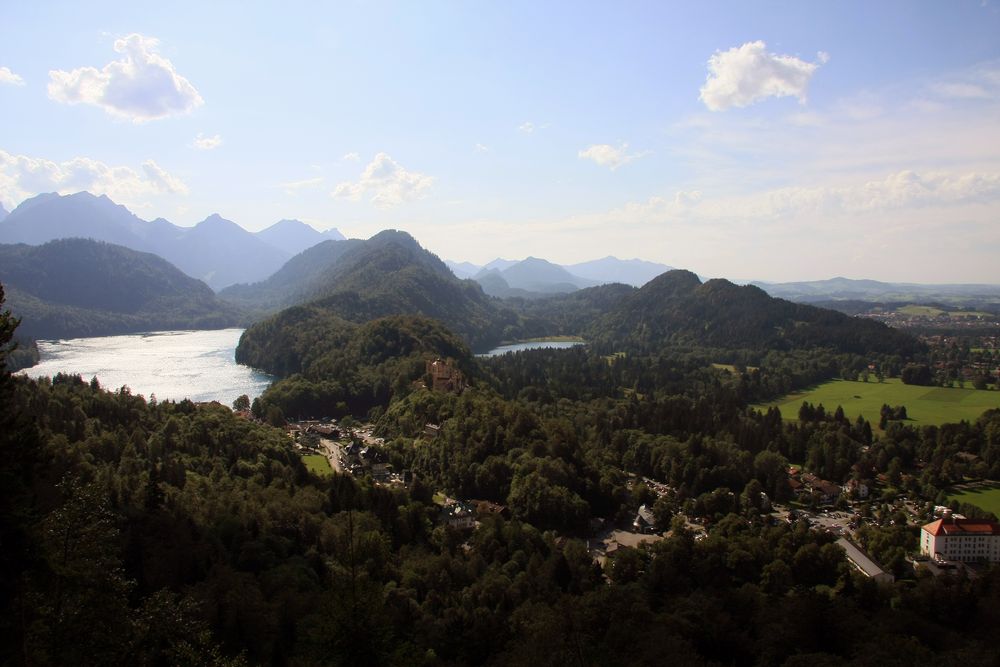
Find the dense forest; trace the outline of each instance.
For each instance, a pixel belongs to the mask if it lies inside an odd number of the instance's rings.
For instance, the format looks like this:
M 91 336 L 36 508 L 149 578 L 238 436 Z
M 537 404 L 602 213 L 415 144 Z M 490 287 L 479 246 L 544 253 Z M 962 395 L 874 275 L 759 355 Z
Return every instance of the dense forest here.
M 550 351 L 495 359 L 483 369 L 477 387 L 460 395 L 416 389 L 390 407 L 381 423 L 384 433 L 412 434 L 429 418 L 443 425 L 431 444 L 398 435 L 389 450 L 419 472 L 406 491 L 348 477 L 316 478 L 307 472 L 283 431 L 243 419 L 219 404 L 159 403 L 66 375 L 43 381 L 1 376 L 0 476 L 2 480 L 2 660 L 11 664 L 391 664 L 400 665 L 647 664 L 993 664 L 998 656 L 990 636 L 1000 604 L 1000 578 L 995 571 L 975 580 L 926 577 L 881 587 L 851 571 L 831 537 L 801 523 L 773 524 L 753 507 L 754 488 L 779 488 L 787 457 L 806 458 L 831 477 L 850 474 L 847 464 L 872 437 L 871 428 L 833 413 L 796 425 L 740 408 L 738 379 L 703 374 L 686 394 L 609 398 L 601 387 L 614 380 L 596 364 Z M 916 456 L 943 462 L 934 474 L 947 475 L 952 452 L 976 446 L 986 465 L 998 465 L 1000 415 L 993 413 L 974 424 L 919 431 L 900 425 L 875 438 L 862 461 L 875 467 Z M 622 549 L 599 568 L 580 538 L 589 517 L 628 514 L 650 492 L 628 481 L 623 468 L 669 480 L 680 492 L 657 502 L 656 510 L 673 528 L 670 538 L 635 549 Z M 431 493 L 436 487 L 509 502 L 513 518 L 489 518 L 470 534 L 440 524 Z M 535 374 L 552 369 L 556 394 L 576 367 L 583 389 L 576 400 L 532 392 Z M 707 539 L 697 539 L 675 516 L 677 504 L 715 518 Z M 873 527 L 869 546 L 891 562 L 900 541 L 887 516 L 884 529 Z M 15 322 L 6 312 L 0 320 L 1 343 L 12 335 Z
M 240 359 L 285 375 L 255 405 L 256 421 L 215 403 L 159 402 L 69 375 L 40 381 L 0 374 L 0 625 L 0 661 L 6 664 L 429 665 L 701 664 L 746 665 L 996 664 L 1000 656 L 990 637 L 1000 608 L 1000 572 L 991 569 L 976 579 L 916 575 L 903 556 L 915 547 L 915 533 L 900 524 L 891 505 L 873 500 L 857 539 L 901 580 L 881 586 L 853 571 L 831 536 L 800 521 L 778 522 L 761 506 L 761 493 L 776 501 L 787 500 L 790 460 L 836 482 L 881 473 L 893 488 L 932 503 L 964 475 L 1000 477 L 1000 410 L 971 423 L 915 428 L 891 414 L 881 428 L 828 407 L 804 406 L 801 421 L 784 422 L 776 410 L 752 411 L 748 402 L 828 377 L 856 374 L 872 362 L 898 375 L 911 359 L 902 349 L 806 346 L 775 350 L 751 337 L 745 345 L 696 345 L 681 338 L 653 347 L 640 335 L 623 338 L 622 349 L 608 354 L 599 345 L 475 359 L 462 337 L 426 316 L 395 316 L 353 321 L 314 303 L 290 309 L 246 332 Z M 408 487 L 383 485 L 366 476 L 316 476 L 308 471 L 285 431 L 265 423 L 311 414 L 373 419 L 392 466 L 413 476 Z M 595 521 L 628 525 L 641 503 L 650 506 L 666 539 L 616 551 L 599 564 L 587 544 Z M 510 515 L 483 517 L 475 530 L 448 527 L 434 499 L 436 492 L 504 504 Z M 440 358 L 462 373 L 470 386 L 461 392 L 433 391 L 424 375 L 427 361 Z M 7 311 L 0 312 L 0 350 L 6 350 L 18 321 Z M 657 479 L 671 490 L 659 496 L 642 480 Z M 703 537 L 692 532 L 688 518 L 708 526 Z M 609 305 L 617 288 L 596 288 Z
M 6 287 L 9 308 L 24 320 L 18 333 L 25 338 L 61 338 L 110 335 L 156 330 L 194 328 L 221 328 L 237 325 L 244 321 L 243 311 L 218 299 L 206 284 L 188 276 L 159 256 L 89 239 L 61 239 L 38 246 L 19 245 L 0 245 L 0 280 Z

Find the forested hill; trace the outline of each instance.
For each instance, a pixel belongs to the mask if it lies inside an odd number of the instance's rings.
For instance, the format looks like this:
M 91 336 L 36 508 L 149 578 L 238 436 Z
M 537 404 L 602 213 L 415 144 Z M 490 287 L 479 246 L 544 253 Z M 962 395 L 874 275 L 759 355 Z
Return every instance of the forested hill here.
M 307 301 L 321 295 L 324 287 L 331 282 L 327 277 L 344 254 L 365 242 L 356 240 L 324 241 L 294 256 L 266 280 L 251 284 L 240 284 L 231 286 L 218 293 L 221 299 L 258 312 L 268 312 Z
M 396 316 L 376 319 L 363 324 L 352 323 L 310 306 L 299 306 L 286 310 L 281 321 L 267 320 L 244 333 L 236 352 L 236 360 L 240 363 L 265 370 L 280 377 L 261 398 L 265 405 L 278 407 L 285 416 L 330 415 L 340 417 L 348 414 L 363 415 L 376 406 L 385 408 L 390 401 L 412 391 L 414 381 L 424 378 L 427 360 L 446 359 L 468 379 L 478 374 L 467 346 L 457 337 L 438 322 L 424 317 Z
M 10 307 L 22 320 L 19 335 L 35 338 L 58 338 L 109 335 L 170 328 L 218 328 L 240 324 L 242 316 L 236 307 L 219 301 L 205 283 L 190 277 L 160 257 L 111 244 L 86 239 L 62 239 L 39 246 L 0 245 L 0 280 L 5 286 Z
M 393 315 L 420 315 L 438 320 L 476 349 L 490 346 L 503 338 L 506 328 L 517 324 L 517 316 L 511 311 L 501 309 L 499 301 L 487 296 L 475 282 L 457 279 L 440 259 L 420 246 L 412 237 L 402 231 L 386 230 L 364 242 L 351 244 L 341 255 L 331 251 L 334 246 L 321 250 L 329 262 L 324 269 L 310 258 L 297 258 L 302 265 L 309 263 L 313 270 L 299 272 L 298 280 L 307 280 L 307 288 L 297 287 L 295 280 L 289 280 L 282 286 L 278 282 L 258 284 L 260 299 L 277 298 L 291 299 L 293 294 L 311 293 L 317 297 L 306 303 L 307 310 L 283 311 L 265 325 L 268 331 L 274 331 L 284 326 L 312 327 L 327 314 L 358 323 Z M 254 285 L 240 292 L 241 304 L 253 299 Z M 262 333 L 263 328 L 251 327 L 244 340 L 251 340 Z M 285 266 L 289 273 L 299 270 L 294 266 Z
M 674 270 L 661 275 L 624 298 L 608 313 L 593 323 L 587 332 L 588 337 L 616 348 L 651 351 L 673 342 L 728 348 L 785 350 L 823 347 L 856 354 L 875 353 L 907 355 L 920 350 L 920 344 L 911 336 L 873 321 L 850 317 L 836 312 L 771 297 L 755 286 L 738 286 L 726 280 L 714 279 L 703 283 L 690 271 Z

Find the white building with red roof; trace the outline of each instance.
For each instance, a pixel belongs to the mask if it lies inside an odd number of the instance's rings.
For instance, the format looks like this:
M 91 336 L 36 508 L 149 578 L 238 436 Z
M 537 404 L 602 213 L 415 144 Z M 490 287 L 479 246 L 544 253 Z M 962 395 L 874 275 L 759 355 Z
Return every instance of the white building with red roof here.
M 983 561 L 992 562 L 1000 562 L 1000 524 L 994 521 L 982 519 L 966 519 L 954 518 L 949 515 L 921 527 L 920 553 L 936 559 L 969 562 Z

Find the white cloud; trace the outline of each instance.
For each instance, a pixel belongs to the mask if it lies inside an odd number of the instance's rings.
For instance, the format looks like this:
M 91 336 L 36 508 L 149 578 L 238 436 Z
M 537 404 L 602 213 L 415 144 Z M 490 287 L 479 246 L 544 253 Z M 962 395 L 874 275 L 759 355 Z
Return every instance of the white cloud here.
M 188 187 L 178 178 L 168 173 L 160 167 L 152 160 L 148 160 L 142 163 L 143 172 L 145 173 L 147 182 L 152 186 L 155 192 L 174 194 L 188 194 Z
M 532 122 L 526 121 L 519 126 L 518 130 L 523 133 L 529 133 L 527 134 L 533 133 L 536 127 Z
M 919 173 L 909 170 L 888 174 L 884 179 L 838 187 L 832 186 L 810 188 L 798 187 L 777 189 L 758 196 L 754 202 L 746 202 L 750 211 L 762 215 L 778 216 L 813 211 L 833 214 L 842 213 L 852 214 L 914 208 L 933 207 L 973 204 L 1000 200 L 1000 173 L 966 173 L 958 174 L 942 172 Z
M 356 152 L 350 152 L 345 154 L 342 158 L 345 161 L 350 161 L 355 162 L 360 161 L 360 155 Z
M 222 145 L 223 141 L 221 135 L 217 134 L 211 137 L 206 137 L 201 133 L 199 133 L 194 142 L 195 147 L 201 150 L 212 150 Z
M 604 144 L 592 145 L 586 149 L 578 151 L 578 157 L 581 159 L 589 159 L 602 166 L 606 166 L 613 170 L 636 159 L 640 158 L 649 153 L 644 152 L 629 154 L 627 150 L 629 145 L 623 142 L 618 148 L 608 144 Z
M 279 184 L 286 194 L 291 195 L 295 195 L 301 190 L 309 189 L 320 186 L 325 181 L 324 177 L 317 177 L 313 178 L 296 181 L 287 182 Z
M 480 143 L 476 143 L 475 148 L 477 152 L 490 152 L 490 148 L 489 147 L 485 145 Z
M 0 68 L 0 84 L 6 84 L 22 86 L 25 85 L 23 78 L 13 72 L 8 67 L 4 66 Z
M 974 83 L 964 82 L 938 82 L 930 86 L 930 90 L 941 97 L 963 99 L 988 99 L 990 96 L 989 92 L 983 87 Z
M 105 194 L 121 203 L 137 203 L 141 197 L 167 194 L 186 195 L 189 189 L 181 180 L 165 171 L 151 159 L 143 163 L 140 170 L 125 166 L 111 166 L 93 159 L 80 157 L 68 161 L 60 162 L 20 155 L 12 155 L 0 149 L 0 201 L 14 205 L 33 195 L 54 191 L 64 194 L 85 190 L 95 194 Z
M 906 170 L 887 175 L 883 178 L 834 186 L 792 186 L 767 190 L 743 196 L 704 197 L 701 191 L 678 191 L 673 198 L 653 197 L 642 203 L 632 202 L 606 215 L 617 222 L 649 223 L 678 222 L 695 223 L 753 222 L 758 224 L 770 220 L 796 219 L 819 224 L 841 216 L 864 216 L 870 222 L 870 214 L 884 214 L 891 211 L 911 211 L 983 204 L 1000 201 L 1000 173 L 959 173 L 937 172 L 920 173 Z
M 357 201 L 367 194 L 371 194 L 371 201 L 376 207 L 387 208 L 421 197 L 434 181 L 433 177 L 404 169 L 387 154 L 383 152 L 377 154 L 364 170 L 357 182 L 343 182 L 337 185 L 331 195 L 335 197 L 342 197 Z
M 789 55 L 780 55 L 768 52 L 764 41 L 754 41 L 723 51 L 717 51 L 708 61 L 709 75 L 701 88 L 699 97 L 710 111 L 720 111 L 735 107 L 745 107 L 769 97 L 793 96 L 805 103 L 808 83 L 818 67 L 829 59 L 829 55 L 822 52 L 818 55 L 819 63 L 811 63 Z
M 155 52 L 159 40 L 136 33 L 115 41 L 114 50 L 124 56 L 120 59 L 109 63 L 99 70 L 93 67 L 83 67 L 70 71 L 50 70 L 49 97 L 58 102 L 69 104 L 91 104 L 101 108 L 111 115 L 138 123 L 190 112 L 204 103 L 202 97 L 187 79 L 177 74 L 172 63 Z

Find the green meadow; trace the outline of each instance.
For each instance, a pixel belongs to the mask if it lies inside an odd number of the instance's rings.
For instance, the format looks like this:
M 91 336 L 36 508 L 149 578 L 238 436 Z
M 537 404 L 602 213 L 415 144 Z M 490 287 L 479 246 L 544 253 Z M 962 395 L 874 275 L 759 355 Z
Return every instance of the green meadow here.
M 991 512 L 1000 518 L 1000 482 L 990 482 L 990 483 L 964 488 L 952 489 L 948 500 L 955 500 L 962 503 L 969 503 Z
M 308 470 L 312 473 L 319 476 L 328 476 L 332 475 L 333 471 L 328 460 L 324 455 L 315 454 L 313 455 L 306 455 L 302 456 L 303 462 Z
M 964 420 L 974 421 L 987 409 L 1000 408 L 1000 391 L 916 386 L 903 384 L 899 379 L 887 379 L 881 384 L 873 379 L 869 382 L 838 380 L 832 380 L 802 392 L 791 394 L 769 403 L 753 406 L 761 410 L 776 404 L 784 419 L 796 420 L 803 401 L 816 405 L 822 404 L 828 412 L 833 412 L 839 404 L 852 422 L 859 414 L 874 425 L 879 422 L 881 405 L 885 404 L 906 406 L 909 424 L 939 424 Z

